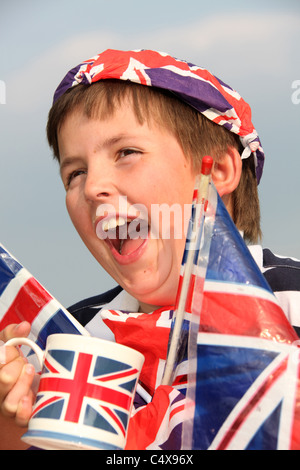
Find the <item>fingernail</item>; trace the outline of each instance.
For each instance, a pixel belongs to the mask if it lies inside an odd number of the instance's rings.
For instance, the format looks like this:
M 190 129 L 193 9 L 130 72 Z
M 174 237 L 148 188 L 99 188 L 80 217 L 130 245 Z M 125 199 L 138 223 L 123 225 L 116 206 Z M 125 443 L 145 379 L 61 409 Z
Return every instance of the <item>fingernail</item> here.
M 18 333 L 18 331 L 20 327 L 23 323 L 22 321 L 21 323 L 20 323 L 16 325 L 15 325 L 14 329 L 14 333 Z
M 35 370 L 33 365 L 28 363 L 29 364 L 25 364 L 24 369 L 25 367 L 25 372 L 29 375 L 33 375 L 35 374 Z
M 5 343 L 2 341 L 0 341 L 0 364 L 6 364 L 6 350 Z

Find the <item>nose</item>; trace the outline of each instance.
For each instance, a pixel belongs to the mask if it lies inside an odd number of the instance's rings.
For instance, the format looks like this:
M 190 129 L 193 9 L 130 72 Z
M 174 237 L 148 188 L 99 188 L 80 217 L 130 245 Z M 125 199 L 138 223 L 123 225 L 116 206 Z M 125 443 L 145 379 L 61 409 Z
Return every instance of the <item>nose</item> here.
M 85 182 L 84 191 L 86 200 L 89 202 L 99 202 L 103 199 L 106 200 L 110 197 L 116 192 L 116 188 L 114 183 L 115 179 L 113 170 L 109 169 L 104 165 L 98 162 L 94 162 L 89 165 Z

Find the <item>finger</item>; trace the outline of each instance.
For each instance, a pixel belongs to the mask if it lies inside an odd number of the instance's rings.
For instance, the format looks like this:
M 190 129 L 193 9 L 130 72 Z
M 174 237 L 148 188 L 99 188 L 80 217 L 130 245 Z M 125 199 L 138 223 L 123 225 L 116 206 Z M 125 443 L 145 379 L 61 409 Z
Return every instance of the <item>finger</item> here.
M 5 343 L 2 341 L 0 341 L 0 365 L 2 364 L 6 364 L 6 352 Z
M 12 324 L 7 326 L 4 330 L 0 332 L 0 340 L 5 342 L 12 338 L 17 337 L 26 337 L 29 335 L 31 327 L 30 323 L 26 321 L 24 321 L 19 324 Z
M 24 357 L 23 354 L 20 349 L 12 346 L 6 346 L 4 342 L 0 342 L 0 370 L 6 365 L 19 357 Z
M 17 408 L 15 420 L 16 424 L 22 427 L 26 427 L 31 416 L 32 412 L 32 406 L 33 400 L 31 394 L 28 396 L 24 396 L 20 401 Z
M 21 373 L 25 363 L 27 363 L 27 360 L 20 356 L 14 360 L 1 367 L 0 372 L 0 405 L 7 395 L 15 385 Z M 7 347 L 7 350 L 11 349 L 17 351 L 15 348 L 11 348 Z
M 31 388 L 35 374 L 35 370 L 32 364 L 27 363 L 23 367 L 20 375 L 18 379 L 11 390 L 9 391 L 2 404 L 2 410 L 5 415 L 9 416 L 13 416 L 16 414 L 19 407 L 20 400 L 24 397 L 32 394 Z

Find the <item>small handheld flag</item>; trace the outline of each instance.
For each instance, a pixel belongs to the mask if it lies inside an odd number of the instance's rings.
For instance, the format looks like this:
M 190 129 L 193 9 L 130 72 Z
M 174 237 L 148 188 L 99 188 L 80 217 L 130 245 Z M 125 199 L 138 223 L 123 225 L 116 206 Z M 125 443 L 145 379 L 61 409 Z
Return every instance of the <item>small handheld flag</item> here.
M 162 382 L 163 385 L 171 385 L 173 377 L 176 358 L 180 344 L 180 338 L 182 334 L 182 326 L 186 310 L 186 303 L 190 302 L 189 295 L 192 295 L 191 285 L 193 268 L 195 261 L 197 264 L 197 255 L 199 251 L 199 246 L 202 234 L 207 203 L 209 186 L 213 161 L 212 157 L 208 156 L 204 156 L 202 160 L 201 173 L 197 179 L 192 208 L 192 212 L 186 242 L 185 252 L 183 257 L 175 310 L 174 315 L 175 322 L 170 343 L 164 376 Z
M 64 333 L 90 335 L 80 324 L 33 276 L 21 263 L 0 244 L 0 331 L 4 329 L 7 325 L 14 323 L 19 323 L 25 320 L 31 323 L 31 332 L 29 338 L 36 342 L 43 350 L 45 347 L 47 338 L 50 334 L 59 333 Z M 26 345 L 21 348 L 26 356 L 31 351 Z

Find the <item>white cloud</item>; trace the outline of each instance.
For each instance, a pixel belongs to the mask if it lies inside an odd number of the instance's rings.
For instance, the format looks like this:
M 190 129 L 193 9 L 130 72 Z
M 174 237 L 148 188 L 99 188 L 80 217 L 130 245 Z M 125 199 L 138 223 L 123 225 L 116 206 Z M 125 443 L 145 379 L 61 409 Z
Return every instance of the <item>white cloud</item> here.
M 296 49 L 299 42 L 300 20 L 300 15 L 296 15 L 277 13 L 266 13 L 262 15 L 237 13 L 218 16 L 212 16 L 181 28 L 171 28 L 159 32 L 153 37 L 147 38 L 147 42 L 158 48 L 163 44 L 166 49 L 176 54 L 183 54 L 184 59 L 187 56 L 198 64 L 206 67 L 208 62 L 218 69 L 226 69 L 226 63 L 235 68 L 236 73 L 245 75 L 258 69 L 259 73 L 272 74 L 275 70 L 277 73 L 280 67 L 284 69 L 291 66 L 291 61 L 295 62 L 291 52 Z M 296 34 L 299 40 L 296 41 Z
M 81 61 L 90 57 L 107 48 L 131 49 L 150 48 L 164 51 L 206 67 L 217 75 L 226 72 L 226 80 L 231 77 L 244 78 L 258 74 L 268 76 L 289 72 L 295 66 L 293 51 L 296 52 L 297 44 L 296 37 L 300 30 L 300 16 L 273 12 L 260 15 L 239 13 L 208 17 L 185 26 L 165 28 L 148 33 L 123 37 L 116 32 L 91 32 L 78 34 L 44 52 L 42 56 L 35 58 L 25 67 L 6 80 L 10 102 L 14 112 L 21 112 L 38 109 L 40 105 L 50 104 L 54 90 L 66 72 Z
M 6 79 L 9 97 L 8 104 L 13 112 L 24 112 L 30 110 L 35 110 L 46 103 L 50 105 L 55 88 L 68 70 L 80 63 L 83 59 L 87 59 L 95 54 L 100 50 L 107 48 L 116 41 L 116 35 L 108 33 L 103 34 L 101 33 L 93 32 L 71 37 L 65 41 L 49 49 L 44 51 L 43 55 L 34 58 L 24 67 L 20 70 L 15 71 L 14 74 Z

